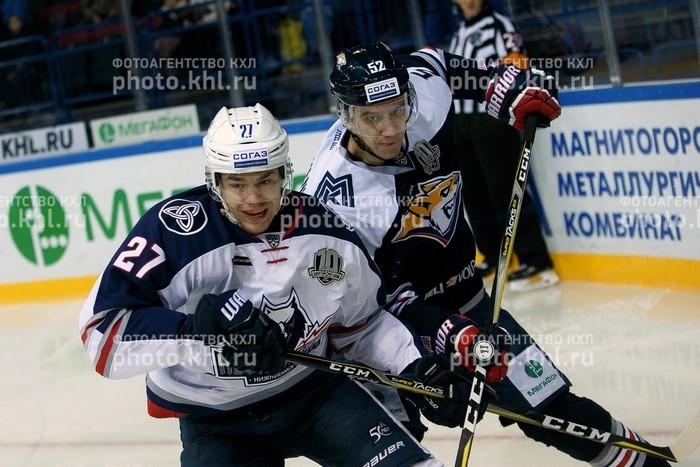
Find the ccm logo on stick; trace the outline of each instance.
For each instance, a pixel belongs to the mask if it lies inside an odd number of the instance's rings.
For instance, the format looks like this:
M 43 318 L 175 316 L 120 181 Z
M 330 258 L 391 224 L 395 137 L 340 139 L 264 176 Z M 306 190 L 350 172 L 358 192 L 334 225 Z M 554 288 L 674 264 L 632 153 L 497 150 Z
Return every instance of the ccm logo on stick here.
M 367 378 L 371 375 L 369 371 L 340 364 L 336 363 L 329 364 L 330 369 L 337 372 L 358 377 L 363 377 Z

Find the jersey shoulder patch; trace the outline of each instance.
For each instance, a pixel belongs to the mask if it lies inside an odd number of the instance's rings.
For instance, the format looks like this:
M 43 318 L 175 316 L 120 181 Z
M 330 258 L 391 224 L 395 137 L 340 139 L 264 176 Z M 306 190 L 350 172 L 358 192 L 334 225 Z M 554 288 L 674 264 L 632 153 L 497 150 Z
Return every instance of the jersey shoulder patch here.
M 208 224 L 208 219 L 205 210 L 200 201 L 183 199 L 184 198 L 173 198 L 165 203 L 160 209 L 158 213 L 158 217 L 167 230 L 179 235 L 192 235 L 201 231 Z

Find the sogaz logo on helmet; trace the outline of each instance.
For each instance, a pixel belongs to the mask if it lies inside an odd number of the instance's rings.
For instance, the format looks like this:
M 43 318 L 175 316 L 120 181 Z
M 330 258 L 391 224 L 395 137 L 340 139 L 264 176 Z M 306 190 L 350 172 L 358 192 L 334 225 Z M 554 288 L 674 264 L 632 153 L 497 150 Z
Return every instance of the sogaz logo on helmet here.
M 267 148 L 263 147 L 250 147 L 243 151 L 236 151 L 231 154 L 232 163 L 234 169 L 240 169 L 261 166 L 265 166 L 269 164 L 269 161 Z
M 400 95 L 400 87 L 396 78 L 391 78 L 389 79 L 380 81 L 376 83 L 365 85 L 365 92 L 369 103 Z

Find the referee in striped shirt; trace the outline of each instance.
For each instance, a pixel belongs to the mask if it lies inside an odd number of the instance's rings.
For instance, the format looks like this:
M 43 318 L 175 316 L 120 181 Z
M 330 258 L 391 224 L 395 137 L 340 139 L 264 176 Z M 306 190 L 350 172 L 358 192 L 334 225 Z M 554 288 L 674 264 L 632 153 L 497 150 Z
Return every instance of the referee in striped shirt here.
M 511 126 L 487 114 L 483 103 L 467 100 L 455 100 L 455 135 L 457 147 L 462 149 L 461 170 L 464 181 L 463 196 L 469 220 L 475 235 L 477 246 L 485 260 L 476 267 L 484 278 L 489 278 L 493 273 L 496 265 L 517 163 L 520 149 L 521 134 Z M 486 0 L 455 0 L 458 10 L 458 27 L 451 39 L 449 52 L 466 58 L 484 60 L 488 66 L 510 61 L 520 68 L 527 68 L 527 57 L 522 38 L 512 20 L 508 17 L 495 11 Z M 546 287 L 559 282 L 541 230 L 540 221 L 531 196 L 525 192 L 514 250 L 521 266 L 508 275 L 509 288 L 514 291 L 527 291 Z

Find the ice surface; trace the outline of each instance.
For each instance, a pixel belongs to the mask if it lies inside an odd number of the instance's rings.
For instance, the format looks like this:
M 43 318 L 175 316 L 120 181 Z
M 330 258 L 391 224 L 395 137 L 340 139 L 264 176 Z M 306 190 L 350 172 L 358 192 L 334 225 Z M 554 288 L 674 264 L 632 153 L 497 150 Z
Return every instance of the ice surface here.
M 700 293 L 682 292 L 582 283 L 563 283 L 551 288 L 522 294 L 505 294 L 504 307 L 511 311 L 574 382 L 574 393 L 596 400 L 618 418 L 657 446 L 672 442 L 700 406 Z M 178 465 L 180 448 L 178 426 L 176 420 L 155 420 L 146 415 L 144 379 L 106 380 L 93 372 L 83 351 L 76 324 L 82 300 L 62 302 L 13 305 L 0 308 L 0 349 L 2 356 L 0 447 L 0 466 L 78 467 L 83 466 L 134 466 L 153 467 Z M 496 417 L 488 413 L 478 427 L 470 461 L 470 466 L 540 466 L 545 464 L 563 467 L 579 465 L 554 449 L 526 439 L 516 427 L 501 428 Z M 431 426 L 424 444 L 446 465 L 453 465 L 460 430 Z M 294 458 L 286 463 L 291 467 L 316 465 L 309 461 Z M 700 467 L 700 451 L 682 465 Z

